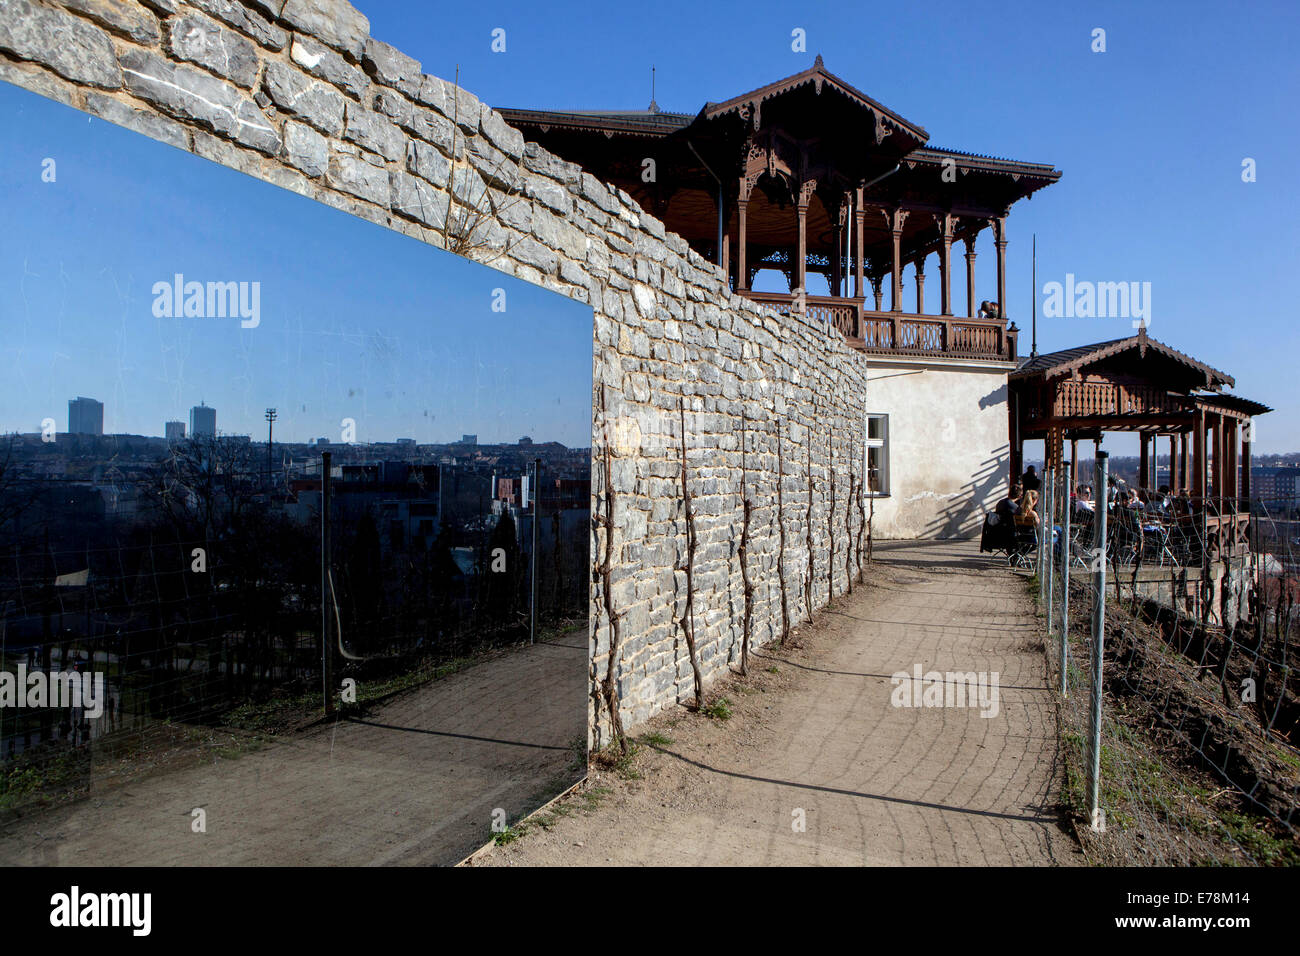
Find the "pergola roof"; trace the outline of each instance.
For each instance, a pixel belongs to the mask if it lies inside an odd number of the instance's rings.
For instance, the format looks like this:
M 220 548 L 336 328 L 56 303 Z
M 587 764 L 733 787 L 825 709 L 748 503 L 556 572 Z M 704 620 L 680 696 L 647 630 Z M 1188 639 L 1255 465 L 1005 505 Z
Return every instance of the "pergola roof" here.
M 1143 358 L 1149 350 L 1198 372 L 1205 376 L 1205 387 L 1212 389 L 1235 385 L 1235 381 L 1231 376 L 1147 336 L 1143 328 L 1138 335 L 1081 346 L 1042 355 L 1029 359 L 1008 376 L 1012 379 L 1027 379 L 1038 377 L 1049 379 L 1072 374 L 1098 362 L 1132 351 L 1138 351 Z
M 1211 392 L 1207 393 L 1192 394 L 1189 398 L 1197 405 L 1216 409 L 1223 409 L 1249 416 L 1262 415 L 1275 410 L 1262 403 L 1240 396 Z

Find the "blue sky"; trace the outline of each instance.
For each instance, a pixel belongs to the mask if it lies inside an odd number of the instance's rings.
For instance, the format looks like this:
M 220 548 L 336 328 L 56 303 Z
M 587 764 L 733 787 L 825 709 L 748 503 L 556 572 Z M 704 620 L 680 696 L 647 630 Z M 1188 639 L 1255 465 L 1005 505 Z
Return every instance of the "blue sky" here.
M 1028 333 L 1031 305 L 1030 240 L 1038 235 L 1038 281 L 1139 281 L 1152 285 L 1151 335 L 1235 375 L 1239 392 L 1278 409 L 1257 423 L 1260 451 L 1300 450 L 1300 405 L 1292 379 L 1297 344 L 1295 296 L 1290 284 L 1300 252 L 1300 193 L 1292 167 L 1300 148 L 1300 61 L 1292 48 L 1300 23 L 1300 4 L 1098 3 L 1079 5 L 933 2 L 896 4 L 657 3 L 590 6 L 578 3 L 433 5 L 402 0 L 358 0 L 376 35 L 415 56 L 429 73 L 452 77 L 493 105 L 550 108 L 644 108 L 650 100 L 650 65 L 657 66 L 656 100 L 664 110 L 691 111 L 805 68 L 821 52 L 829 69 L 930 132 L 932 145 L 1057 165 L 1064 178 L 1013 209 L 1009 221 L 1008 314 Z M 26 335 L 94 306 L 102 327 L 92 341 L 103 384 L 62 381 L 6 334 L 6 359 L 22 348 L 19 376 L 0 388 L 0 427 L 31 429 L 52 403 L 62 427 L 71 395 L 127 393 L 157 378 L 153 400 L 179 417 L 200 398 L 221 406 L 221 426 L 258 432 L 263 406 L 313 394 L 301 426 L 310 434 L 357 404 L 378 416 L 384 397 L 377 370 L 396 353 L 400 369 L 389 405 L 396 429 L 424 439 L 425 382 L 406 361 L 421 348 L 407 291 L 433 300 L 434 275 L 453 274 L 495 285 L 434 251 L 379 235 L 360 243 L 369 227 L 198 160 L 122 138 L 106 140 L 123 162 L 79 161 L 69 123 L 34 135 L 9 120 L 0 133 L 0 173 L 29 216 L 38 210 L 34 165 L 57 148 L 64 221 L 76 221 L 85 251 L 75 254 L 42 213 L 29 235 L 1 234 L 4 317 L 18 317 Z M 329 348 L 286 325 L 237 333 L 187 325 L 155 330 L 152 354 L 133 354 L 122 332 L 148 297 L 148 283 L 172 274 L 174 261 L 199 278 L 263 278 L 263 311 L 310 317 L 336 335 Z M 1132 334 L 1129 319 L 1042 318 L 1040 295 L 1040 351 Z M 139 225 L 141 236 L 123 237 L 121 216 L 73 199 L 77 175 L 120 183 L 118 212 L 144 209 L 159 225 Z M 474 333 L 474 370 L 508 390 L 503 343 Z M 467 383 L 468 369 L 447 351 L 425 357 L 448 392 Z M 214 353 L 229 382 L 199 382 L 195 371 Z M 60 272 L 97 278 L 93 295 L 54 281 Z M 977 269 L 991 283 L 994 250 L 985 233 Z M 298 370 L 279 396 L 266 377 L 272 368 Z M 489 324 L 480 290 L 457 307 Z M 15 250 L 40 277 L 14 284 Z M 1136 448 L 1136 440 L 1111 435 L 1106 445 L 1119 455 Z M 1248 156 L 1257 162 L 1257 182 L 1242 183 L 1240 163 Z M 250 207 L 217 200 L 233 188 L 254 199 Z M 541 358 L 551 337 L 539 334 L 524 352 Z M 807 53 L 790 50 L 794 28 L 806 30 Z M 1092 30 L 1106 30 L 1106 53 L 1091 52 Z M 491 52 L 493 29 L 506 30 L 506 53 Z M 525 313 L 513 311 L 501 330 L 526 328 Z M 279 335 L 277 366 L 260 343 Z M 393 350 L 379 344 L 390 328 L 403 332 Z M 34 252 L 58 247 L 65 256 L 37 262 Z M 297 383 L 323 364 L 320 380 Z M 7 90 L 6 120 L 16 102 Z M 150 406 L 142 421 L 161 419 Z
M 105 431 L 161 436 L 165 419 L 188 420 L 188 409 L 202 401 L 217 409 L 219 430 L 263 436 L 265 407 L 278 408 L 275 436 L 298 442 L 322 436 L 341 441 L 343 418 L 355 420 L 357 441 L 447 441 L 475 432 L 481 441 L 513 441 L 524 434 L 581 448 L 590 442 L 592 312 L 588 307 L 259 181 L 0 82 L 0 192 L 5 198 L 0 253 L 0 431 L 34 432 L 46 416 L 67 429 L 67 400 L 82 394 L 105 402 Z M 242 329 L 239 318 L 156 317 L 154 283 L 171 282 L 177 272 L 188 281 L 260 282 L 260 325 Z M 505 312 L 491 311 L 495 288 L 505 288 Z M 55 182 L 42 181 L 43 161 L 54 159 Z
M 1063 180 L 1015 206 L 1009 220 L 1008 314 L 1028 333 L 1032 301 L 1030 237 L 1037 233 L 1039 286 L 1072 273 L 1080 280 L 1152 283 L 1151 335 L 1236 376 L 1237 391 L 1278 409 L 1257 422 L 1260 450 L 1300 450 L 1300 401 L 1293 383 L 1298 320 L 1293 278 L 1300 255 L 1300 192 L 1293 166 L 1300 153 L 1300 60 L 1293 47 L 1300 30 L 1300 3 L 1112 3 L 1079 4 L 956 2 L 863 3 L 661 2 L 650 4 L 418 4 L 400 0 L 359 0 L 375 35 L 417 57 L 427 71 L 450 78 L 459 64 L 462 84 L 493 105 L 544 108 L 645 108 L 650 100 L 650 64 L 657 66 L 656 100 L 663 110 L 691 112 L 810 66 L 818 52 L 831 71 L 930 132 L 932 145 L 1056 165 Z M 1040 351 L 1131 335 L 1130 319 L 1042 319 L 1040 295 Z M 992 281 L 993 244 L 984 234 L 977 268 Z M 1257 162 L 1257 182 L 1242 183 L 1240 163 L 1248 156 Z M 1118 435 L 1106 438 L 1113 453 L 1126 454 L 1137 442 Z M 806 30 L 807 53 L 791 51 L 791 30 Z M 506 30 L 506 53 L 491 52 L 492 29 Z M 1106 30 L 1106 53 L 1091 52 L 1092 30 Z

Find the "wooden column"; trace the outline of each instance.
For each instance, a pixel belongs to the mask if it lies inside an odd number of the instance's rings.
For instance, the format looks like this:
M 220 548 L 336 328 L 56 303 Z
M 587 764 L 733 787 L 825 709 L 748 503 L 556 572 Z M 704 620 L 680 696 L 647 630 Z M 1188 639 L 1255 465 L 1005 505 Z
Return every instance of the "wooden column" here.
M 1248 421 L 1242 430 L 1241 451 L 1241 496 L 1248 512 L 1250 506 L 1251 486 L 1251 479 L 1252 435 L 1253 423 Z
M 741 193 L 737 203 L 738 219 L 738 232 L 737 259 L 738 263 L 736 289 L 743 290 L 748 290 L 747 233 L 747 210 L 749 202 L 749 195 L 745 190 L 743 180 Z
M 952 315 L 951 291 L 951 249 L 957 217 L 947 214 L 938 217 L 941 231 L 941 241 L 939 265 L 941 280 L 941 314 L 947 316 Z
M 993 219 L 996 254 L 998 309 L 999 317 L 1005 320 L 1007 315 L 1006 288 L 1006 257 L 1005 253 L 1007 244 L 1006 233 L 1006 216 Z
M 1071 468 L 1069 492 L 1073 492 L 1079 481 L 1078 448 L 1078 438 L 1071 438 L 1070 442 L 1071 448 Z
M 806 225 L 808 202 L 806 190 L 801 186 L 797 206 L 798 232 L 795 269 L 796 285 L 797 290 L 806 294 L 806 257 L 807 253 L 806 232 Z
M 967 299 L 966 313 L 967 317 L 975 317 L 976 312 L 975 301 L 975 261 L 976 257 L 975 246 L 975 234 L 962 238 L 966 248 L 965 257 L 966 265 Z
M 1150 489 L 1150 452 L 1151 436 L 1146 432 L 1140 432 L 1140 447 L 1138 481 L 1138 488 L 1143 489 Z
M 1192 477 L 1191 472 L 1188 468 L 1187 447 L 1188 443 L 1187 432 L 1178 432 L 1178 490 L 1186 489 L 1189 495 L 1192 491 Z
M 1218 506 L 1221 514 L 1223 500 L 1225 496 L 1225 487 L 1226 465 L 1224 453 L 1224 436 L 1223 419 L 1221 415 L 1215 414 L 1212 419 L 1212 483 L 1214 496 L 1218 501 Z
M 842 263 L 846 254 L 845 241 L 847 237 L 848 203 L 846 195 L 834 210 L 827 210 L 833 221 L 834 233 L 834 248 L 830 258 L 830 272 L 827 278 L 829 291 L 831 297 L 838 297 L 842 295 L 841 285 L 843 277 Z
M 915 260 L 914 266 L 915 270 L 916 294 L 916 310 L 917 314 L 924 314 L 924 301 L 925 279 L 924 271 L 925 265 L 925 256 L 921 256 Z
M 1206 430 L 1206 418 L 1204 410 L 1198 410 L 1194 434 L 1192 496 L 1201 500 L 1202 508 L 1207 494 L 1207 476 L 1206 455 L 1207 451 Z
M 874 310 L 878 312 L 882 311 L 883 299 L 883 276 L 871 276 L 871 283 L 873 291 L 875 306 Z
M 858 186 L 855 193 L 854 220 L 855 237 L 854 254 L 854 277 L 855 281 L 854 294 L 856 298 L 863 298 L 865 294 L 864 287 L 864 267 L 865 257 L 863 253 L 865 211 L 863 207 L 864 187 Z
M 1023 471 L 1023 444 L 1016 419 L 1016 410 L 1021 400 L 1020 396 L 1013 393 L 1007 404 L 1009 424 L 1010 446 L 1008 492 L 1018 480 Z
M 1169 437 L 1169 484 L 1171 493 L 1176 493 L 1180 490 L 1179 479 L 1179 461 L 1178 450 L 1179 440 L 1178 435 L 1170 432 Z
M 902 280 L 901 241 L 903 226 L 907 216 L 907 212 L 899 207 L 891 212 L 892 256 L 891 311 L 898 312 L 902 311 Z
M 1225 494 L 1235 508 L 1239 496 L 1238 451 L 1238 420 L 1233 418 L 1224 420 L 1225 430 L 1224 444 L 1225 448 Z

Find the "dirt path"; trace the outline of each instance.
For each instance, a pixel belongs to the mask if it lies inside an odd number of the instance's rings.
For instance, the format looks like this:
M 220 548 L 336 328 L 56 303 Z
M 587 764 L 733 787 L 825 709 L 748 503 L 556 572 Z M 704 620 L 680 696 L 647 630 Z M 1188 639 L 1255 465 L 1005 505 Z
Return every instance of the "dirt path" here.
M 911 542 L 878 546 L 870 586 L 841 601 L 798 637 L 803 648 L 763 648 L 752 665 L 751 676 L 714 689 L 731 700 L 735 714 L 722 722 L 673 708 L 640 729 L 639 780 L 604 772 L 591 775 L 586 794 L 566 798 L 549 828 L 531 827 L 518 841 L 477 854 L 472 865 L 785 865 L 1047 865 L 1081 863 L 1075 842 L 1061 830 L 1052 804 L 1058 767 L 1056 715 L 1028 599 L 1021 584 L 969 542 Z M 984 719 L 976 707 L 892 707 L 890 675 L 919 663 L 923 671 L 999 672 L 998 715 Z
M 0 833 L 0 863 L 31 865 L 401 865 L 454 863 L 482 844 L 490 831 L 493 809 L 504 808 L 512 820 L 575 780 L 573 743 L 586 733 L 586 629 L 550 642 L 514 650 L 395 698 L 361 719 L 341 721 L 239 758 L 165 774 L 95 792 L 75 804 L 23 818 Z M 206 810 L 206 833 L 192 833 L 193 809 Z

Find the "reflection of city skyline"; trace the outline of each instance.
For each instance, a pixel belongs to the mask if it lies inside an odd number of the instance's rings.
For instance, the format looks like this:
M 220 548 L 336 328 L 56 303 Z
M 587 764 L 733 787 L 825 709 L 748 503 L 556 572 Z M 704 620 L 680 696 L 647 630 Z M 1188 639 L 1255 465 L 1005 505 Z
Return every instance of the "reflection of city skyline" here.
M 14 186 L 6 196 L 6 219 L 19 227 L 0 233 L 0 305 L 4 328 L 0 358 L 9 374 L 0 383 L 0 432 L 36 432 L 51 418 L 62 431 L 68 400 L 80 395 L 102 402 L 105 433 L 165 435 L 168 420 L 189 424 L 189 409 L 203 402 L 216 409 L 218 430 L 265 439 L 265 408 L 279 409 L 273 433 L 292 442 L 343 441 L 344 419 L 351 419 L 359 443 L 411 438 L 420 443 L 450 442 L 467 432 L 497 443 L 545 435 L 569 446 L 590 445 L 592 312 L 589 306 L 182 152 L 157 150 L 156 143 L 51 102 L 21 99 L 29 94 L 0 88 L 0 106 L 26 119 L 0 130 L 0 179 Z M 188 281 L 258 284 L 257 323 L 155 308 L 155 286 L 180 274 Z M 83 157 L 76 175 L 28 187 L 23 155 L 31 134 L 28 124 L 39 124 L 43 151 Z M 159 188 L 159 183 L 183 183 L 184 190 Z
M 169 418 L 164 420 L 161 435 L 148 431 L 105 431 L 103 425 L 107 404 L 93 397 L 79 396 L 68 401 L 67 429 L 55 429 L 55 434 L 100 436 L 107 437 L 124 436 L 168 440 L 175 440 L 210 435 L 248 438 L 253 441 L 266 441 L 266 432 L 232 430 L 223 428 L 218 420 L 218 409 L 201 400 L 199 405 L 191 406 L 185 418 Z M 348 440 L 327 435 L 310 434 L 305 437 L 286 435 L 277 417 L 273 444 L 298 445 L 338 444 L 359 446 L 393 444 L 438 445 L 513 445 L 523 443 L 547 444 L 552 439 L 527 433 L 513 437 L 501 436 L 480 440 L 478 433 L 451 428 L 450 432 L 460 437 L 443 439 L 436 437 L 423 440 L 411 435 L 398 435 Z M 586 447 L 585 443 L 574 447 Z

